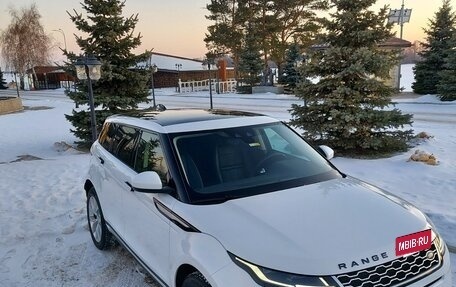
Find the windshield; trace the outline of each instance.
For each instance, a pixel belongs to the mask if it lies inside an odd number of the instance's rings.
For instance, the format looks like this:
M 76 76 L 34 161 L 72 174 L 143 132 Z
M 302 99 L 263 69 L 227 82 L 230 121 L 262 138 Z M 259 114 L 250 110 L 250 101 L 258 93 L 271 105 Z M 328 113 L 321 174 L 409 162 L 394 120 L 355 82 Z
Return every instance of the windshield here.
M 190 188 L 190 197 L 193 202 L 224 201 L 229 199 L 249 196 L 313 183 L 340 177 L 339 173 L 319 154 L 300 137 L 285 125 L 278 123 L 205 131 L 175 134 L 171 136 L 188 184 Z

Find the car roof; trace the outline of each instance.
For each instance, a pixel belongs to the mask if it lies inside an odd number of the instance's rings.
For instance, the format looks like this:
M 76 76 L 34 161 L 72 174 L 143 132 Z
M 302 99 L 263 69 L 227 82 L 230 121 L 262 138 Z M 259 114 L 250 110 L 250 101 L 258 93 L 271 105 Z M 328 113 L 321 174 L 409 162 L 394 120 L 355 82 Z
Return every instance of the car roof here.
M 231 127 L 252 125 L 266 123 L 278 122 L 278 120 L 264 115 L 255 113 L 240 111 L 221 109 L 203 110 L 205 109 L 169 109 L 162 111 L 158 111 L 154 109 L 147 109 L 143 110 L 137 110 L 125 113 L 121 115 L 115 115 L 108 118 L 107 121 L 112 122 L 117 122 L 154 130 L 159 132 L 166 133 L 206 130 Z

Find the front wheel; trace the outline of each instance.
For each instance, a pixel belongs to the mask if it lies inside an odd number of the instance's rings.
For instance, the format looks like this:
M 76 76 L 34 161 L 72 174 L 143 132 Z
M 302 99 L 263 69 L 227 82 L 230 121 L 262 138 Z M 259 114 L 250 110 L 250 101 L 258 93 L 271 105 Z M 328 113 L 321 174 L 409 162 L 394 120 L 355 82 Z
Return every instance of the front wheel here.
M 89 228 L 91 235 L 92 240 L 94 244 L 98 249 L 103 250 L 108 249 L 111 238 L 111 235 L 107 228 L 103 215 L 103 214 L 96 192 L 93 186 L 89 191 L 87 195 L 87 216 Z
M 211 287 L 211 286 L 200 272 L 193 272 L 186 277 L 183 282 L 182 287 Z

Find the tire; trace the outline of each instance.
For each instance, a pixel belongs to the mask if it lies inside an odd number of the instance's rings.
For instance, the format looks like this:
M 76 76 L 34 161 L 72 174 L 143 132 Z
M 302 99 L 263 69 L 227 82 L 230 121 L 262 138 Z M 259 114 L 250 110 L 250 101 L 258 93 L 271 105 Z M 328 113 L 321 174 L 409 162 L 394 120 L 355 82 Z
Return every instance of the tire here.
M 111 240 L 111 234 L 107 228 L 99 200 L 96 193 L 95 189 L 93 187 L 88 191 L 87 198 L 87 217 L 89 229 L 91 236 L 93 242 L 96 247 L 101 250 L 106 250 L 110 246 Z
M 184 280 L 181 286 L 182 287 L 211 287 L 211 286 L 200 272 L 194 272 L 190 274 L 189 274 Z

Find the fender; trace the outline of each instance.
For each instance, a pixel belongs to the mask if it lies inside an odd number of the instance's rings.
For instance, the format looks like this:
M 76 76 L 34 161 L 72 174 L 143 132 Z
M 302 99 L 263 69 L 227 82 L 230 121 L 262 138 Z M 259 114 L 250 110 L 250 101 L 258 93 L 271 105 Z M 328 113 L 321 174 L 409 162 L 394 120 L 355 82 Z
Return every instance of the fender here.
M 218 240 L 207 234 L 199 232 L 187 232 L 175 226 L 171 226 L 170 233 L 170 246 L 175 247 L 170 249 L 171 266 L 171 270 L 178 270 L 179 266 L 184 264 L 188 264 L 196 268 L 209 282 L 213 286 L 218 286 L 214 281 L 213 283 L 212 275 L 232 262 L 226 250 Z M 173 282 L 170 286 L 175 286 L 176 273 L 172 273 L 169 282 Z

